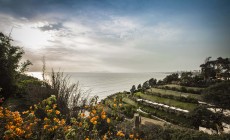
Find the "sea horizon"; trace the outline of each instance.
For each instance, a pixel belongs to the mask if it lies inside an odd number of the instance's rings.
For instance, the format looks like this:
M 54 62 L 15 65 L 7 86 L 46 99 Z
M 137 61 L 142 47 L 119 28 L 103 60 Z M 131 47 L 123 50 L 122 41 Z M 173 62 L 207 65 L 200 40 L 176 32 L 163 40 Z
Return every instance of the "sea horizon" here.
M 152 78 L 154 78 L 158 80 L 161 80 L 170 73 L 168 72 L 151 72 L 131 73 L 126 73 L 96 72 L 62 72 L 67 75 L 70 76 L 70 82 L 73 83 L 79 83 L 80 89 L 84 92 L 88 92 L 90 97 L 92 97 L 96 95 L 99 97 L 99 100 L 103 99 L 110 95 L 114 94 L 118 92 L 128 91 L 128 93 L 133 85 L 138 86 L 138 84 L 142 84 L 146 81 Z M 27 72 L 26 74 L 37 78 L 41 80 L 42 80 L 42 72 Z M 51 72 L 46 72 L 46 78 L 49 79 L 49 73 Z

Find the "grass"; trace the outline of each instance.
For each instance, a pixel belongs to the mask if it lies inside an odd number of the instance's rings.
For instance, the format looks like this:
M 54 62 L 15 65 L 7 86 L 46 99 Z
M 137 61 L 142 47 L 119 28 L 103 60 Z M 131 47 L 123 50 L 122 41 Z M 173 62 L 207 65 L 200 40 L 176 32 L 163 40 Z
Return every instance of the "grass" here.
M 167 95 L 180 96 L 189 96 L 193 98 L 198 99 L 198 100 L 201 99 L 201 96 L 197 94 L 187 93 L 176 91 L 163 89 L 153 88 L 152 88 L 147 91 L 154 93 L 158 93 Z
M 125 97 L 126 98 L 124 98 L 121 100 L 127 104 L 129 104 L 136 107 L 139 105 L 134 101 L 130 99 Z
M 156 96 L 151 95 L 147 95 L 140 92 L 135 93 L 135 96 L 140 96 L 141 98 L 149 100 L 155 102 L 166 104 L 170 106 L 179 107 L 177 108 L 185 109 L 190 111 L 194 110 L 197 106 L 197 104 L 189 103 L 181 102 L 173 99 L 169 99 Z
M 181 89 L 183 87 L 187 89 L 188 90 L 192 90 L 197 91 L 202 90 L 205 88 L 195 87 L 190 87 L 184 86 L 173 84 L 165 84 L 167 85 L 162 85 L 162 87 L 166 87 L 167 86 L 172 88 L 173 87 L 179 89 Z

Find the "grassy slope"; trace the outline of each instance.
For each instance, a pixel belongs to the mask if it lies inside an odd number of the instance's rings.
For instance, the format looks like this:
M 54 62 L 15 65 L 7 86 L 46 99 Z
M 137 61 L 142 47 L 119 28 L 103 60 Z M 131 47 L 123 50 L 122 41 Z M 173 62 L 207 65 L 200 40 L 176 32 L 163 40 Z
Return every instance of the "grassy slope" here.
M 166 87 L 167 86 L 172 88 L 173 87 L 179 89 L 181 89 L 183 87 L 187 89 L 188 90 L 192 90 L 197 91 L 202 90 L 205 88 L 195 87 L 190 87 L 182 86 L 174 84 L 165 84 L 167 85 L 162 85 L 162 87 Z
M 139 105 L 134 101 L 126 97 L 121 100 L 127 104 L 129 104 L 136 107 Z
M 187 93 L 170 90 L 163 89 L 153 88 L 152 88 L 148 90 L 150 92 L 163 94 L 167 95 L 180 96 L 190 96 L 191 97 L 199 100 L 201 97 L 200 95 L 196 94 Z
M 134 96 L 140 96 L 141 98 L 149 100 L 155 102 L 166 104 L 172 106 L 174 106 L 180 108 L 185 109 L 190 111 L 196 108 L 197 106 L 196 104 L 190 103 L 181 102 L 173 99 L 169 99 L 155 96 L 147 95 L 140 92 L 138 92 L 134 94 L 136 95 Z

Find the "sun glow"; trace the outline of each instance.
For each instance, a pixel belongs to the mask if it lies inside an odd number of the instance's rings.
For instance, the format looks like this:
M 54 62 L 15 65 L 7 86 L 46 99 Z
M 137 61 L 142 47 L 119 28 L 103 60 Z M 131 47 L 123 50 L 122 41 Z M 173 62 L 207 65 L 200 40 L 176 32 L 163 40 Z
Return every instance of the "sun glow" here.
M 50 31 L 42 31 L 39 29 L 33 26 L 29 25 L 25 25 L 18 28 L 16 26 L 13 30 L 12 35 L 15 40 L 21 43 L 27 47 L 29 47 L 33 49 L 37 48 L 41 48 L 45 46 L 49 45 L 50 42 L 49 41 L 53 40 L 52 34 L 54 34 Z

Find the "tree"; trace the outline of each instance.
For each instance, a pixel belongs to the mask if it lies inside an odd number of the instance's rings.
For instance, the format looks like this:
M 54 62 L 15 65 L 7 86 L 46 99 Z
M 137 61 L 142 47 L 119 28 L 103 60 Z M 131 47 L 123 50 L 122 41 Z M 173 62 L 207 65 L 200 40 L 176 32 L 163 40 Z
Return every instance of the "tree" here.
M 215 61 L 210 61 L 211 57 L 207 57 L 205 60 L 205 63 L 200 65 L 201 69 L 201 73 L 203 76 L 205 81 L 212 80 L 210 79 L 215 79 L 216 74 L 215 71 Z
M 142 87 L 140 83 L 137 88 L 140 92 L 142 89 Z
M 229 80 L 230 78 L 230 59 L 228 58 L 223 59 L 222 57 L 222 60 L 220 56 L 219 59 L 217 59 L 219 62 L 221 66 L 220 79 L 221 77 L 225 80 Z
M 144 90 L 149 88 L 149 82 L 147 81 L 143 83 L 142 89 Z
M 136 88 L 134 84 L 130 90 L 131 94 L 133 94 L 136 90 Z
M 181 79 L 180 77 L 181 83 L 182 85 L 187 86 L 191 86 L 193 78 L 192 76 L 193 76 L 192 72 L 182 72 L 181 75 Z
M 31 64 L 30 61 L 27 61 L 21 64 L 19 64 L 20 61 L 24 53 L 23 49 L 17 46 L 10 45 L 12 40 L 10 37 L 6 36 L 2 33 L 0 33 L 0 67 L 1 65 L 0 74 L 0 87 L 2 88 L 2 92 L 1 92 L 3 97 L 7 98 L 11 95 L 15 93 L 16 89 L 16 81 L 20 73 L 20 72 L 24 72 L 26 70 L 27 66 Z
M 215 126 L 217 125 L 221 127 L 222 127 L 221 122 L 221 116 L 222 116 L 221 114 L 217 114 L 212 112 L 204 107 L 200 106 L 198 106 L 198 107 L 194 109 L 194 110 L 189 113 L 190 121 L 191 119 L 191 124 L 197 129 L 199 129 L 199 126 L 204 126 L 208 128 L 211 128 L 209 127 L 216 129 L 214 130 L 218 130 L 219 129 Z
M 211 62 L 210 58 L 212 57 L 208 57 L 207 59 L 206 57 L 205 63 L 200 65 L 201 69 L 201 73 L 204 78 L 205 81 L 209 81 L 214 79 L 229 80 L 230 78 L 230 62 L 229 58 L 225 58 L 225 59 L 221 57 L 218 57 L 217 60 L 212 60 Z
M 178 81 L 179 80 L 179 76 L 178 73 L 174 73 L 170 75 L 167 75 L 163 80 L 164 83 L 169 84 L 173 82 L 174 81 Z
M 205 90 L 203 96 L 202 96 L 204 101 L 205 101 L 212 104 L 216 105 L 216 106 L 221 108 L 224 109 L 230 109 L 230 82 L 228 81 L 223 81 L 225 82 L 218 83 L 214 85 L 211 86 Z
M 149 85 L 150 87 L 154 87 L 157 83 L 157 79 L 151 78 L 149 81 Z

